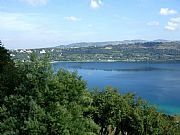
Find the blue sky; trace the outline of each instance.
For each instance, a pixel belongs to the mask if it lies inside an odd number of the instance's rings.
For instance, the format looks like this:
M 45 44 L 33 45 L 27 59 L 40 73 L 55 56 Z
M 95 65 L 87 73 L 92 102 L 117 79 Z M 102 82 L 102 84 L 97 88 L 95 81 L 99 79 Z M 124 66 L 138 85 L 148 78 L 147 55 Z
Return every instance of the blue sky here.
M 77 42 L 109 41 L 125 40 L 130 39 L 137 39 L 152 40 L 157 39 L 180 40 L 180 0 L 0 0 L 0 40 L 2 40 L 5 46 L 10 49 L 21 48 L 31 48 L 48 47 Z

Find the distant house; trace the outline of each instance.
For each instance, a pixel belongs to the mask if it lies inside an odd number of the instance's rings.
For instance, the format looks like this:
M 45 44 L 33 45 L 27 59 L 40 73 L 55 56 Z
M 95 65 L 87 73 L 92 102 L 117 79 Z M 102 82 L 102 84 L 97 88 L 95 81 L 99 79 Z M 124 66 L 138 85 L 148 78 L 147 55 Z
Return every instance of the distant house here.
M 10 54 L 11 58 L 12 57 L 16 56 L 14 54 Z
M 105 49 L 112 49 L 112 47 L 105 47 Z
M 40 53 L 41 54 L 45 54 L 47 52 L 45 50 L 41 50 Z
M 22 53 L 25 51 L 23 50 L 18 51 Z
M 53 50 L 55 49 L 51 49 L 51 52 L 55 51 Z
M 32 51 L 30 50 L 26 50 L 27 53 L 32 53 Z

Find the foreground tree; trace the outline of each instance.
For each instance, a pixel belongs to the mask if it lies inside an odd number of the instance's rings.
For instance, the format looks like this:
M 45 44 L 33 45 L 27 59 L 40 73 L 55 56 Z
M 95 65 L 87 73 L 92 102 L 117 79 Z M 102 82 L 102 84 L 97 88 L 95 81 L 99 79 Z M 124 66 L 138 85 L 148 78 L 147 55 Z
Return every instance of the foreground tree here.
M 33 56 L 32 56 L 29 62 L 19 63 L 16 65 L 21 83 L 15 88 L 11 94 L 9 94 L 3 98 L 3 103 L 0 108 L 0 132 L 5 135 L 6 134 L 44 134 L 51 134 L 60 135 L 58 134 L 68 135 L 75 134 L 79 135 L 92 134 L 96 134 L 98 130 L 98 126 L 94 123 L 92 119 L 83 117 L 83 111 L 86 107 L 83 105 L 88 103 L 86 89 L 86 85 L 84 81 L 75 73 L 71 73 L 63 70 L 60 70 L 57 74 L 53 74 L 53 72 L 46 58 L 44 60 L 40 60 Z
M 109 87 L 104 91 L 96 91 L 92 93 L 93 102 L 92 105 L 92 109 L 91 109 L 85 114 L 92 116 L 93 120 L 101 127 L 100 134 L 103 135 L 111 134 L 118 135 L 173 135 L 178 135 L 179 133 L 179 125 L 177 122 L 170 119 L 171 117 L 158 112 L 156 108 L 150 105 L 146 102 L 132 94 L 128 93 L 129 94 L 122 95 L 115 89 Z
M 16 69 L 14 62 L 12 61 L 8 50 L 4 47 L 1 41 L 0 42 L 0 105 L 2 105 L 4 97 L 9 95 L 12 94 L 15 88 L 15 87 L 18 83 L 18 75 L 15 73 L 17 72 Z

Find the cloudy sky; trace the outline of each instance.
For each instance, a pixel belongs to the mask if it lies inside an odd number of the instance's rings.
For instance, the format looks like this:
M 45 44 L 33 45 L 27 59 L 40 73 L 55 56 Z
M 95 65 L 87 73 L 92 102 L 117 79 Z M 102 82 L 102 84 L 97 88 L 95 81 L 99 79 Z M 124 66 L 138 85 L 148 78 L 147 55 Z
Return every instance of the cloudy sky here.
M 31 48 L 48 47 L 77 42 L 104 41 L 124 40 L 131 39 L 137 39 L 152 40 L 157 39 L 180 40 L 180 0 L 0 0 L 0 40 L 2 40 L 5 46 L 10 49 L 21 48 Z

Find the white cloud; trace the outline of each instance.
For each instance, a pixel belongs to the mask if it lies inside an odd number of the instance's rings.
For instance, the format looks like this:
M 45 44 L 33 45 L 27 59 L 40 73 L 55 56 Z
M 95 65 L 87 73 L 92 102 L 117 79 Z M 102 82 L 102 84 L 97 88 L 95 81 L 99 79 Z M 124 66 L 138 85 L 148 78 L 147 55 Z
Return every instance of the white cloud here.
M 37 26 L 33 24 L 28 22 L 25 18 L 28 16 L 20 13 L 14 13 L 0 12 L 0 29 L 4 30 L 17 31 L 28 31 L 36 29 Z
M 175 17 L 177 18 L 172 18 L 171 21 L 178 23 L 180 23 L 180 17 Z
M 173 30 L 171 31 L 175 30 L 175 27 L 170 25 L 167 25 L 166 27 L 165 25 L 165 29 L 169 30 Z
M 1 12 L 0 10 L 0 30 L 3 31 L 12 33 L 16 32 L 21 33 L 21 32 L 32 33 L 38 33 L 50 35 L 56 35 L 61 32 L 56 29 L 52 29 L 51 25 L 50 27 L 49 24 L 50 23 L 45 23 L 49 21 L 49 19 L 48 18 L 45 22 L 44 19 L 48 17 L 44 14 L 34 13 L 19 13 Z M 42 21 L 43 18 L 43 23 Z
M 81 21 L 83 19 L 79 18 L 78 18 L 74 16 L 68 16 L 63 18 L 69 21 Z
M 18 0 L 24 2 L 25 2 L 33 6 L 42 5 L 46 5 L 48 2 L 48 0 Z
M 172 30 L 173 31 L 179 29 L 180 29 L 180 17 L 175 17 L 177 18 L 171 18 L 169 22 L 168 20 L 168 24 L 165 26 L 165 29 Z
M 0 37 L 4 44 L 9 48 L 22 48 L 39 47 L 48 46 L 56 43 L 53 42 L 58 39 L 59 40 L 60 40 L 64 39 L 68 32 L 66 34 L 66 30 L 62 31 L 62 29 L 56 26 L 59 26 L 59 23 L 57 23 L 53 20 L 58 17 L 54 17 L 50 16 L 50 18 L 47 14 L 37 13 L 32 13 L 8 12 L 4 12 L 0 11 Z M 50 23 L 52 24 L 50 26 L 49 22 Z
M 160 14 L 163 15 L 167 15 L 176 14 L 177 12 L 177 11 L 172 9 L 166 8 L 161 8 L 160 10 Z
M 159 22 L 157 21 L 150 21 L 152 22 L 148 22 L 147 25 L 150 26 L 159 26 Z
M 92 24 L 88 24 L 89 29 L 90 28 L 94 26 Z
M 91 0 L 90 5 L 90 7 L 95 9 L 98 8 L 103 5 L 102 1 L 100 0 Z

